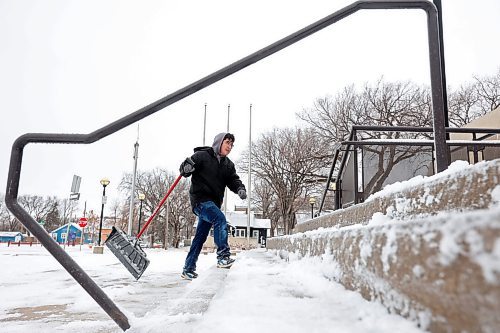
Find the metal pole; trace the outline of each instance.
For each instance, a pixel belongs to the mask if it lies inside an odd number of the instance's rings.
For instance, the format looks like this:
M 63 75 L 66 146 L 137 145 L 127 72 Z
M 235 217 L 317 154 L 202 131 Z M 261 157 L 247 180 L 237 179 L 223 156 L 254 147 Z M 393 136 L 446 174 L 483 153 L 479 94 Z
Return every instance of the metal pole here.
M 205 146 L 206 129 L 206 123 L 207 107 L 207 103 L 205 103 L 204 108 L 204 118 L 203 135 L 203 146 Z
M 133 209 L 134 211 L 135 203 L 135 193 L 137 168 L 138 152 L 139 145 L 138 141 L 138 139 L 134 145 L 134 153 L 133 157 L 134 161 L 133 170 L 133 175 L 131 192 L 130 196 L 129 213 L 129 217 L 127 234 L 130 236 L 132 235 Z
M 84 228 L 86 227 L 82 227 L 81 235 L 80 250 L 81 252 L 81 247 L 83 243 L 84 235 L 85 237 L 84 232 Z M 84 209 L 83 216 L 85 219 L 86 209 L 86 200 L 84 203 Z
M 141 225 L 142 214 L 142 210 L 143 200 L 145 199 L 141 199 L 140 202 L 139 216 L 138 227 L 138 232 L 140 231 Z
M 442 9 L 441 0 L 433 0 L 434 5 L 436 6 L 437 12 L 438 23 L 439 31 L 439 44 L 441 64 L 442 89 L 443 97 L 443 107 L 445 112 L 444 117 L 445 127 L 449 127 L 449 116 L 447 94 L 446 76 L 445 67 L 444 44 L 443 36 L 442 13 Z M 449 135 L 447 132 L 446 137 L 449 141 Z
M 68 221 L 68 224 L 66 232 L 66 238 L 64 242 L 64 246 L 63 246 L 65 250 L 66 244 L 67 242 L 69 248 L 69 236 L 70 228 L 71 214 Z
M 81 252 L 81 248 L 83 243 L 84 233 L 84 228 L 86 227 L 82 227 L 81 235 L 80 250 Z
M 71 221 L 71 216 L 73 212 L 73 208 L 71 202 L 71 196 L 70 194 L 69 201 L 70 205 L 69 206 L 70 211 L 69 215 L 68 224 L 66 235 L 66 239 L 64 243 L 64 250 L 66 246 L 66 242 L 67 243 L 69 248 L 69 236 Z
M 66 218 L 66 215 L 67 203 L 68 202 L 64 201 L 64 205 L 63 220 L 63 226 L 64 226 Z M 65 250 L 66 243 L 65 245 L 65 240 L 63 240 L 63 247 Z M 67 233 L 66 234 L 67 236 Z
M 249 249 L 250 245 L 250 228 L 251 208 L 251 170 L 252 142 L 252 138 L 251 134 L 252 130 L 251 123 L 252 125 L 252 104 L 250 104 L 249 113 L 249 148 L 248 171 L 248 179 L 247 212 L 247 246 Z
M 104 185 L 103 183 L 103 188 L 102 203 L 100 219 L 99 229 L 98 242 L 98 246 L 102 245 L 101 244 L 102 225 L 103 223 L 103 212 L 106 199 L 105 193 L 106 187 L 108 185 Z
M 311 219 L 315 218 L 314 217 L 314 205 L 315 204 L 311 203 Z
M 436 168 L 437 172 L 441 172 L 447 169 L 450 163 L 450 153 L 446 141 L 446 129 L 445 114 L 446 114 L 444 98 L 444 88 L 442 80 L 441 56 L 439 41 L 439 30 L 437 9 L 433 6 L 427 9 L 428 38 L 430 67 L 431 85 L 433 116 L 434 142 L 436 158 Z
M 169 227 L 169 200 L 170 202 L 169 198 L 167 198 L 166 207 L 166 232 L 165 243 L 164 247 L 167 251 L 168 249 L 168 245 Z
M 224 196 L 224 215 L 227 216 L 227 187 L 225 187 Z M 230 104 L 228 104 L 227 119 L 227 132 L 229 132 L 229 128 L 230 112 Z

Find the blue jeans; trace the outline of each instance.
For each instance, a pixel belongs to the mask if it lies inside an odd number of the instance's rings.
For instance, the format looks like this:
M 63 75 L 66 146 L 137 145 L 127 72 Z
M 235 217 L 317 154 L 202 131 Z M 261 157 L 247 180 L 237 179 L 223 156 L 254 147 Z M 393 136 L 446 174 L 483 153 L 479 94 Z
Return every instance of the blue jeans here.
M 212 224 L 214 228 L 214 241 L 217 247 L 217 259 L 219 259 L 230 256 L 230 249 L 228 243 L 227 221 L 221 210 L 211 201 L 206 201 L 195 206 L 193 210 L 198 217 L 198 222 L 196 232 L 186 259 L 184 267 L 185 270 L 192 271 L 196 270 L 196 263 L 203 246 L 209 234 Z

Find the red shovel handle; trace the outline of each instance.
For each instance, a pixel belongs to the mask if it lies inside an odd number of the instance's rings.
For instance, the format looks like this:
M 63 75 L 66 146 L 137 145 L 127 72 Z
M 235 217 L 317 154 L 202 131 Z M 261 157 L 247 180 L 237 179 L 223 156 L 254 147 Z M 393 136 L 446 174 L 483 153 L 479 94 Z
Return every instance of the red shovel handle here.
M 162 200 L 155 209 L 153 213 L 149 218 L 144 226 L 137 236 L 138 240 L 145 231 L 153 219 L 161 208 L 167 199 L 182 177 L 183 176 L 179 175 L 170 188 Z

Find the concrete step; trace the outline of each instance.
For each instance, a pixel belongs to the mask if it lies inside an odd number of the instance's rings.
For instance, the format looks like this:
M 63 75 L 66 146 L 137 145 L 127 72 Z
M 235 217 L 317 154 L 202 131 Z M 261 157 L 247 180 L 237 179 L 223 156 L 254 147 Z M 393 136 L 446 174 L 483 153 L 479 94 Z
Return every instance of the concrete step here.
M 316 218 L 296 226 L 292 232 L 296 233 L 335 226 L 340 227 L 361 223 L 366 224 L 371 220 L 375 213 L 382 213 L 394 219 L 409 219 L 435 215 L 444 211 L 463 211 L 488 208 L 492 201 L 491 192 L 500 182 L 500 160 L 495 160 L 466 167 L 466 161 L 454 168 L 428 178 L 424 185 L 415 181 L 408 181 L 405 190 L 392 192 L 385 190 L 371 196 L 363 203 Z
M 500 197 L 498 191 L 499 161 L 492 161 L 457 172 L 449 172 L 436 177 L 429 183 L 410 187 L 406 190 L 374 198 L 368 202 L 314 220 L 293 235 L 268 239 L 267 246 L 279 252 L 281 257 L 289 260 L 306 256 L 321 256 L 325 265 L 330 265 L 335 274 L 335 279 L 349 289 L 358 291 L 368 300 L 378 300 L 391 311 L 416 321 L 423 327 L 433 332 L 500 332 L 500 326 L 500 255 L 500 209 L 497 202 Z

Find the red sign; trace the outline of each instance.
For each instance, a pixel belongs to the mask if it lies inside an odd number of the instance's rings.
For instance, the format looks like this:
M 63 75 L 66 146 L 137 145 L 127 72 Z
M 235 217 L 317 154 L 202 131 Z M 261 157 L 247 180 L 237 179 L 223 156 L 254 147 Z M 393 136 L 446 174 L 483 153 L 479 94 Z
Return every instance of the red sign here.
M 87 225 L 87 218 L 83 217 L 82 218 L 81 217 L 79 221 L 79 225 L 82 229 L 83 228 Z

